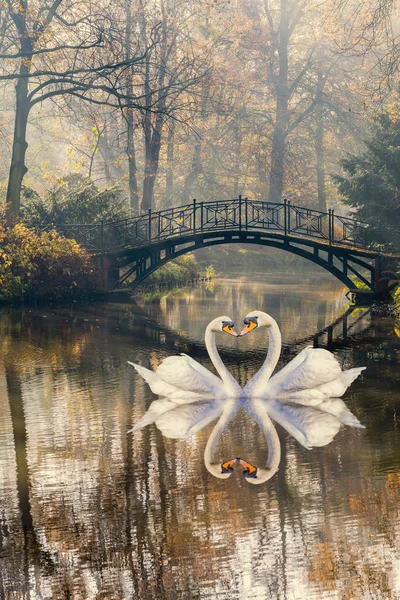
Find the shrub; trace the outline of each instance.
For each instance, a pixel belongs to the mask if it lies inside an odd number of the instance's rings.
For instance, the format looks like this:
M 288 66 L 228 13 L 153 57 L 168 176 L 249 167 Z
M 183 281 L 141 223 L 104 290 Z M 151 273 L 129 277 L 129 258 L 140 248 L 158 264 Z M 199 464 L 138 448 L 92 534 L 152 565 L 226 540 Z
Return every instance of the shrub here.
M 145 285 L 155 283 L 157 284 L 162 283 L 185 284 L 199 275 L 199 266 L 193 254 L 189 253 L 168 263 L 156 271 L 146 279 Z
M 129 217 L 125 201 L 121 196 L 121 191 L 118 186 L 100 191 L 95 184 L 89 180 L 82 181 L 75 176 L 70 176 L 61 181 L 42 198 L 34 190 L 23 188 L 23 204 L 21 210 L 21 216 L 24 222 L 30 227 L 43 226 L 50 224 L 56 226 L 73 223 L 88 224 L 102 220 L 109 221 Z
M 352 276 L 351 279 L 356 288 L 362 291 L 371 291 L 369 287 L 363 282 L 359 280 L 356 276 Z
M 94 288 L 94 279 L 93 268 L 90 255 L 78 245 L 75 240 L 65 238 L 53 230 L 48 232 L 38 232 L 20 223 L 14 227 L 7 230 L 0 224 L 0 301 L 20 299 L 54 300 L 74 296 L 81 296 L 87 294 L 89 290 Z

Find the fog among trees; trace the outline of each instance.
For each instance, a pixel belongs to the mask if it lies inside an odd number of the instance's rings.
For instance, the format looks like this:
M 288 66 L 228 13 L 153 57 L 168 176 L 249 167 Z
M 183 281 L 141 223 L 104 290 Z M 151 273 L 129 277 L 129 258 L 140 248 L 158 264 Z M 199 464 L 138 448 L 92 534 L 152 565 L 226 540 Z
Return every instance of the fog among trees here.
M 118 187 L 125 209 L 133 213 L 183 204 L 195 197 L 204 200 L 233 198 L 241 194 L 280 203 L 285 197 L 298 204 L 322 209 L 337 208 L 341 201 L 332 174 L 344 177 L 343 162 L 349 154 L 362 155 L 372 130 L 371 124 L 382 111 L 398 120 L 399 23 L 396 2 L 385 0 L 212 0 L 142 0 L 54 1 L 22 0 L 0 3 L 0 74 L 1 196 L 12 221 L 31 197 L 42 198 L 62 187 L 93 185 L 99 190 Z

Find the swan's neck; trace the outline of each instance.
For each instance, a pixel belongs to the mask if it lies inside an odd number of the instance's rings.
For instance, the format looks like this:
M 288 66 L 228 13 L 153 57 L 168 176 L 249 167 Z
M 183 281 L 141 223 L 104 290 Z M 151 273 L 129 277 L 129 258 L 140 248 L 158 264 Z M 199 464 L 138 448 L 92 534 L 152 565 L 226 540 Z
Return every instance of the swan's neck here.
M 252 395 L 255 397 L 258 383 L 264 387 L 266 382 L 269 380 L 278 362 L 281 351 L 281 334 L 277 324 L 274 320 L 268 328 L 268 350 L 266 358 L 262 366 L 256 375 L 251 379 Z
M 248 407 L 248 411 L 252 417 L 256 420 L 264 434 L 268 447 L 268 456 L 265 468 L 258 468 L 258 477 L 250 482 L 252 483 L 258 484 L 264 482 L 271 478 L 278 470 L 281 458 L 281 447 L 279 438 L 275 427 L 268 415 L 264 403 L 259 399 L 257 399 L 252 401 Z
M 219 354 L 216 346 L 215 337 L 215 332 L 208 326 L 205 333 L 205 345 L 211 360 L 215 368 L 223 382 L 228 389 L 232 391 L 241 391 L 241 388 L 225 366 Z
M 213 463 L 215 450 L 219 440 L 225 428 L 238 411 L 240 407 L 240 403 L 237 399 L 226 400 L 223 412 L 208 439 L 204 454 L 204 459 L 205 465 L 209 472 L 218 477 L 218 470 L 220 473 L 220 466 Z

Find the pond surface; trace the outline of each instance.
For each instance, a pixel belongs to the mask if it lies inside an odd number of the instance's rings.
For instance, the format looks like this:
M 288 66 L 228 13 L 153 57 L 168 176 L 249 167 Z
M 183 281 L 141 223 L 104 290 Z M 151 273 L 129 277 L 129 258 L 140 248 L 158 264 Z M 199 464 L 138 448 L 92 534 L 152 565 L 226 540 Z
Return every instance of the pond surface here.
M 1 310 L 0 315 L 0 549 L 0 597 L 8 600 L 33 599 L 185 600 L 209 598 L 232 600 L 371 599 L 400 599 L 400 370 L 399 333 L 392 318 L 360 308 L 341 320 L 348 307 L 341 289 L 319 278 L 284 284 L 249 281 L 216 281 L 212 286 L 184 291 L 135 305 L 97 304 L 57 310 Z M 188 441 L 165 439 L 154 425 L 127 435 L 155 397 L 127 360 L 155 368 L 164 357 L 184 351 L 210 368 L 203 342 L 204 328 L 214 316 L 229 315 L 240 330 L 243 317 L 252 309 L 267 310 L 279 323 L 283 336 L 282 366 L 309 343 L 331 348 L 343 367 L 364 366 L 368 367 L 343 398 L 367 429 L 343 427 L 330 445 L 308 451 L 278 426 L 283 456 L 278 473 L 266 484 L 251 487 L 238 469 L 226 482 L 212 477 L 203 466 L 203 451 L 213 425 L 208 426 Z M 242 409 L 222 436 L 215 455 L 222 460 L 241 455 L 256 465 L 265 462 L 267 448 L 260 429 Z M 268 349 L 265 329 L 240 339 L 218 334 L 217 343 L 225 363 L 242 385 L 260 366 Z M 336 322 L 335 326 L 316 337 L 316 333 Z

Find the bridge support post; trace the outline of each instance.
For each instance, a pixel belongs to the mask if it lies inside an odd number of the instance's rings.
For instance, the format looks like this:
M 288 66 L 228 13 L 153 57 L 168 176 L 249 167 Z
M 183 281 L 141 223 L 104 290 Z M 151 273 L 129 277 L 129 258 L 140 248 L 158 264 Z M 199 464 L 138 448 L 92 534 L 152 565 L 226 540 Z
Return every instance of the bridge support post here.
M 114 288 L 118 288 L 119 286 L 120 274 L 120 269 L 114 264 L 109 264 L 107 268 L 107 289 L 110 290 Z

